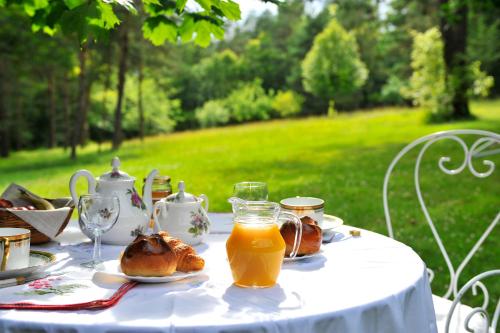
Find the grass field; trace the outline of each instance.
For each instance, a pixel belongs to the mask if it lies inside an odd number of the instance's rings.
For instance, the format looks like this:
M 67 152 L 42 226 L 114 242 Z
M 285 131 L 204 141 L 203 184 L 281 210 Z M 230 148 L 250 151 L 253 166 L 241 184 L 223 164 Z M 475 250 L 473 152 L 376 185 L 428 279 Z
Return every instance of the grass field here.
M 15 152 L 8 160 L 0 160 L 0 190 L 13 181 L 47 197 L 69 196 L 68 180 L 76 170 L 85 168 L 97 175 L 109 170 L 109 161 L 115 154 L 121 158 L 123 169 L 140 180 L 154 167 L 171 176 L 174 182 L 184 180 L 190 193 L 209 195 L 211 211 L 230 211 L 226 199 L 231 195 L 233 183 L 245 180 L 260 180 L 268 183 L 271 201 L 297 195 L 322 197 L 326 200 L 326 212 L 342 217 L 347 224 L 386 233 L 381 193 L 384 174 L 391 160 L 403 146 L 416 138 L 437 131 L 461 128 L 475 128 L 500 132 L 500 100 L 472 103 L 472 109 L 478 120 L 436 125 L 425 124 L 425 113 L 414 109 L 390 108 L 340 115 L 334 118 L 317 117 L 308 119 L 282 120 L 151 137 L 142 142 L 135 140 L 126 142 L 118 152 L 111 152 L 108 146 L 89 145 L 79 152 L 78 162 L 70 161 L 62 149 Z M 438 228 L 443 234 L 455 263 L 463 257 L 498 211 L 500 175 L 498 171 L 486 179 L 475 179 L 467 170 L 456 176 L 443 175 L 437 167 L 437 160 L 447 148 L 453 148 L 452 165 L 458 166 L 463 160 L 463 152 L 457 144 L 448 142 L 429 149 L 422 167 L 422 186 Z M 412 153 L 396 168 L 390 194 L 394 225 L 400 239 L 416 249 L 430 267 L 445 267 L 419 209 L 413 185 L 412 171 L 416 154 Z M 498 266 L 500 251 L 498 227 L 464 274 L 464 279 L 481 271 Z M 446 275 L 438 272 L 434 287 L 436 294 L 444 290 Z M 491 158 L 499 166 L 500 157 Z M 476 163 L 476 169 L 481 169 L 480 163 Z M 138 189 L 143 185 L 139 180 Z

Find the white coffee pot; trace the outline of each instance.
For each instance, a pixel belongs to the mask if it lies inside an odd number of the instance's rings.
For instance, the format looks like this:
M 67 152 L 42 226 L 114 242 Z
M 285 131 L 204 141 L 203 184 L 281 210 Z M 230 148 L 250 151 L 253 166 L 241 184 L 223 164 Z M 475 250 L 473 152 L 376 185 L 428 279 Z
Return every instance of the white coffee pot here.
M 111 162 L 112 170 L 102 175 L 96 180 L 92 173 L 86 170 L 80 170 L 73 174 L 69 184 L 71 195 L 75 203 L 78 203 L 78 195 L 76 191 L 76 183 L 79 177 L 83 177 L 87 179 L 88 183 L 88 190 L 89 194 L 97 193 L 106 196 L 116 195 L 119 199 L 120 205 L 120 211 L 118 219 L 115 225 L 108 231 L 102 235 L 102 242 L 107 244 L 120 245 L 126 245 L 133 241 L 137 235 L 148 231 L 152 208 L 152 185 L 153 179 L 158 172 L 155 168 L 147 176 L 144 186 L 144 198 L 141 199 L 134 186 L 135 178 L 130 176 L 126 173 L 119 170 L 120 165 L 120 161 L 118 157 L 114 157 Z M 82 223 L 80 223 L 83 233 L 90 238 L 93 238 L 92 232 L 84 227 Z
M 207 214 L 209 202 L 207 197 L 203 194 L 196 196 L 189 193 L 185 192 L 185 184 L 181 180 L 178 185 L 178 193 L 172 194 L 166 198 L 156 202 L 153 208 L 153 216 L 157 230 L 165 230 L 172 236 L 180 239 L 187 244 L 194 245 L 201 243 L 205 235 L 209 232 L 210 222 Z

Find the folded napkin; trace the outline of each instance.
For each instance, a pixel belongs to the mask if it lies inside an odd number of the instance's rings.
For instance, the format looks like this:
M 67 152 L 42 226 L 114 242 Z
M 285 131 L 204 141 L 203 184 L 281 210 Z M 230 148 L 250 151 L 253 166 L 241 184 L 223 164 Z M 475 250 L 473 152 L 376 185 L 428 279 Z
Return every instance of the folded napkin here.
M 0 309 L 18 309 L 41 310 L 65 310 L 102 309 L 110 307 L 114 305 L 130 290 L 136 286 L 137 282 L 128 282 L 122 279 L 115 279 L 101 273 L 96 273 L 92 279 L 85 278 L 78 274 L 68 273 L 64 275 L 48 277 L 32 281 L 28 284 L 6 288 L 0 290 Z
M 72 198 L 62 198 L 51 200 L 56 209 L 44 211 L 42 210 L 30 211 L 16 210 L 7 208 L 5 209 L 18 217 L 42 233 L 51 238 L 55 237 L 62 232 L 66 220 L 72 209 L 73 203 Z M 36 197 L 40 197 L 19 185 L 13 183 L 1 194 L 0 198 L 9 200 L 16 206 L 32 205 L 32 202 L 26 200 L 19 197 L 19 191 L 22 190 L 27 192 Z

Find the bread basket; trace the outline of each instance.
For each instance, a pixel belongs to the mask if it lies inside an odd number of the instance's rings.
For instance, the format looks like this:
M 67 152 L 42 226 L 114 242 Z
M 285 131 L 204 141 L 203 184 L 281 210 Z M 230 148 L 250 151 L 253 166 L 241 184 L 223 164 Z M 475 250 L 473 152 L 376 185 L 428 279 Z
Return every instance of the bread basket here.
M 55 209 L 51 210 L 15 210 L 8 208 L 0 208 L 0 227 L 6 227 L 25 228 L 31 230 L 31 244 L 40 244 L 48 242 L 62 232 L 68 223 L 72 215 L 74 208 L 74 204 L 71 198 L 59 198 L 57 199 L 45 199 L 51 202 Z M 22 201 L 17 198 L 15 193 L 21 189 L 26 190 L 20 186 L 12 183 L 1 196 L 2 199 L 6 199 L 18 204 L 18 206 L 23 205 Z

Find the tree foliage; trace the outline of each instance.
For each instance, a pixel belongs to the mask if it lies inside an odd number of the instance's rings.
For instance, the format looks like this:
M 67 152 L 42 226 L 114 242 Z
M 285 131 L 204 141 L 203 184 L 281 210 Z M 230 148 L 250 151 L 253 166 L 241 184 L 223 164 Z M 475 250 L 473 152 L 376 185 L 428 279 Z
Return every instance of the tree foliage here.
M 211 100 L 206 102 L 203 106 L 197 109 L 195 113 L 195 116 L 201 127 L 205 128 L 208 127 L 213 127 L 226 124 L 230 121 L 230 111 L 226 105 L 225 100 Z
M 231 93 L 225 100 L 225 102 L 230 111 L 231 119 L 237 123 L 254 120 L 265 120 L 270 118 L 272 98 L 262 87 L 262 82 L 259 78 L 253 81 L 242 85 L 233 91 Z
M 368 74 L 367 68 L 360 58 L 358 48 L 354 36 L 345 30 L 334 17 L 322 32 L 315 37 L 313 45 L 311 49 L 306 56 L 302 63 L 302 72 L 303 82 L 305 90 L 323 99 L 330 101 L 345 94 L 352 93 L 361 87 L 366 81 Z
M 422 33 L 414 32 L 414 41 L 411 56 L 411 66 L 413 70 L 408 87 L 404 87 L 402 90 L 403 95 L 412 100 L 415 105 L 419 105 L 429 110 L 431 117 L 436 120 L 445 119 L 449 118 L 453 112 L 451 105 L 451 92 L 454 86 L 446 83 L 446 73 L 443 52 L 443 43 L 439 29 L 435 27 Z M 486 97 L 493 84 L 493 78 L 480 70 L 480 62 L 476 61 L 469 67 L 467 72 L 473 84 L 468 93 L 472 96 L 477 96 Z
M 279 117 L 323 114 L 329 105 L 341 112 L 380 105 L 412 103 L 415 94 L 421 96 L 440 91 L 445 93 L 429 98 L 441 103 L 449 94 L 451 80 L 442 89 L 442 76 L 427 79 L 420 89 L 411 91 L 412 63 L 413 30 L 421 33 L 440 24 L 442 8 L 435 0 L 392 0 L 381 15 L 381 3 L 370 0 L 328 0 L 312 6 L 303 0 L 272 1 L 281 3 L 276 13 L 264 12 L 248 16 L 247 21 L 234 24 L 230 21 L 239 15 L 231 1 L 199 0 L 146 0 L 142 2 L 121 0 L 0 0 L 0 78 L 0 154 L 5 155 L 12 149 L 59 146 L 66 147 L 73 142 L 83 145 L 90 140 L 100 142 L 111 139 L 118 130 L 113 120 L 117 110 L 119 87 L 123 86 L 120 122 L 124 139 L 151 134 Z M 465 1 L 468 7 L 467 45 L 467 77 L 470 81 L 468 96 L 482 96 L 491 88 L 492 94 L 499 95 L 500 69 L 499 44 L 495 41 L 500 32 L 500 6 L 497 0 Z M 229 31 L 222 39 L 204 48 L 197 47 L 223 35 L 221 29 Z M 434 57 L 429 63 L 422 59 L 422 66 L 434 66 L 439 59 Z M 338 6 L 334 18 L 328 7 L 332 2 Z M 431 52 L 433 48 L 424 50 L 422 56 Z
M 447 114 L 451 112 L 449 108 L 449 97 L 447 93 L 445 78 L 445 67 L 443 55 L 443 45 L 440 32 L 438 28 L 434 27 L 422 33 L 414 32 L 414 40 L 411 55 L 411 67 L 413 70 L 410 80 L 409 87 L 403 88 L 402 92 L 406 97 L 411 99 L 415 105 L 419 105 L 427 109 L 433 114 Z
M 145 16 L 143 21 L 142 30 L 145 38 L 149 40 L 155 45 L 160 45 L 167 41 L 174 43 L 180 40 L 184 42 L 192 41 L 199 46 L 205 47 L 209 46 L 212 36 L 221 40 L 224 36 L 223 24 L 225 18 L 235 21 L 241 18 L 239 5 L 231 0 L 195 0 L 198 6 L 186 7 L 187 0 L 145 0 L 141 2 L 135 2 L 131 0 L 115 0 L 111 1 L 97 0 L 21 0 L 1 0 L 0 6 L 20 6 L 31 19 L 33 31 L 43 31 L 52 35 L 59 30 L 68 35 L 76 35 L 81 43 L 91 40 L 105 39 L 108 35 L 109 30 L 116 28 L 124 22 L 119 12 L 128 11 L 136 14 L 140 12 Z
M 202 127 L 209 127 L 230 123 L 238 123 L 255 120 L 263 120 L 270 119 L 272 115 L 272 111 L 273 93 L 267 94 L 262 85 L 262 80 L 256 78 L 254 81 L 243 84 L 236 88 L 224 99 L 212 100 L 206 102 L 202 107 L 197 109 L 195 113 L 195 117 Z
M 290 90 L 286 91 L 278 91 L 275 96 L 272 102 L 272 107 L 275 112 L 281 117 L 289 117 L 297 115 L 302 111 L 302 105 L 304 100 L 302 96 L 293 91 Z

